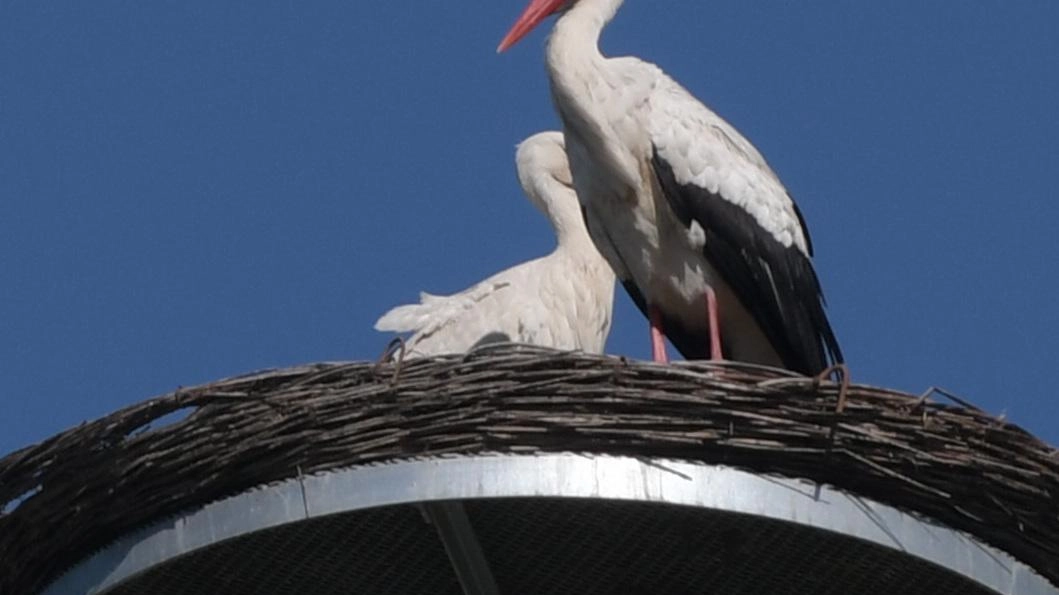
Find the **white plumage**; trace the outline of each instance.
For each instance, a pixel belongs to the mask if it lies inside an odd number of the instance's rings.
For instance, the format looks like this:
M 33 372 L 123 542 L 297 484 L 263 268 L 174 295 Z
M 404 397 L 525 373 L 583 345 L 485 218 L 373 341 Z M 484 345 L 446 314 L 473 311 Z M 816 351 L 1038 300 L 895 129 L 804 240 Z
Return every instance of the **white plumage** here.
M 445 296 L 422 293 L 419 304 L 398 306 L 385 314 L 375 323 L 378 331 L 414 332 L 406 343 L 410 355 L 427 355 L 464 352 L 479 344 L 503 341 L 525 343 L 602 354 L 611 323 L 614 283 L 614 274 L 595 248 L 587 234 L 574 190 L 561 134 L 557 132 L 542 132 L 519 144 L 516 157 L 519 180 L 527 196 L 548 218 L 557 235 L 557 246 L 552 253 L 502 271 L 456 294 Z
M 554 104 L 561 119 L 574 182 L 592 239 L 651 323 L 655 359 L 666 360 L 660 330 L 689 358 L 720 357 L 721 347 L 730 359 L 782 366 L 812 374 L 842 357 L 823 308 L 819 283 L 811 264 L 811 244 L 800 213 L 780 181 L 750 142 L 654 65 L 632 57 L 606 58 L 598 51 L 598 36 L 620 7 L 622 0 L 533 0 L 499 47 L 506 50 L 551 13 L 562 12 L 548 41 L 547 64 Z
M 727 122 L 706 107 L 681 86 L 655 66 L 636 59 L 622 61 L 631 70 L 641 70 L 654 87 L 646 114 L 648 118 L 646 127 L 650 135 L 649 143 L 655 147 L 660 158 L 671 165 L 678 184 L 697 186 L 730 202 L 750 213 L 757 224 L 787 248 L 793 244 L 805 255 L 809 255 L 806 231 L 802 226 L 794 203 L 781 182 L 755 147 Z M 638 149 L 650 156 L 650 145 Z

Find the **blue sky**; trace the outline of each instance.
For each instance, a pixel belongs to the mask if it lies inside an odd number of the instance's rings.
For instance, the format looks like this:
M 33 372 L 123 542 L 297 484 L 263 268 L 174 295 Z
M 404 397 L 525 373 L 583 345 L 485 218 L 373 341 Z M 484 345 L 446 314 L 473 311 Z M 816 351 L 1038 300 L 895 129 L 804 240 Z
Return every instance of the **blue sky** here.
M 3 453 L 150 396 L 247 371 L 321 360 L 374 359 L 388 340 L 370 327 L 389 306 L 415 299 L 419 290 L 448 293 L 552 248 L 551 230 L 520 194 L 512 162 L 515 143 L 536 131 L 555 127 L 542 64 L 543 28 L 503 56 L 493 50 L 523 6 L 523 0 L 468 2 L 259 2 L 242 8 L 213 2 L 0 2 L 0 441 Z M 938 384 L 1059 443 L 1059 406 L 1053 392 L 1059 341 L 1057 315 L 1059 106 L 1059 3 L 1049 0 L 1013 2 L 742 2 L 734 0 L 629 1 L 604 38 L 604 51 L 654 60 L 742 131 L 762 150 L 800 204 L 811 228 L 831 316 L 857 380 L 916 392 Z M 608 351 L 644 358 L 649 354 L 646 324 L 621 292 Z

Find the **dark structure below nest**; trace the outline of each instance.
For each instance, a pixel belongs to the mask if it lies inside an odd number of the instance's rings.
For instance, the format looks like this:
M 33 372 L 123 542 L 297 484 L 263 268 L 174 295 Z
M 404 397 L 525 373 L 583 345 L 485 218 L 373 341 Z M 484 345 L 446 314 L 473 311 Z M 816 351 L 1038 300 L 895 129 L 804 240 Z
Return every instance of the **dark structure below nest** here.
M 122 410 L 0 459 L 0 550 L 0 593 L 34 593 L 76 562 L 129 531 L 159 519 L 264 484 L 331 469 L 412 457 L 444 454 L 573 452 L 697 461 L 828 484 L 931 519 L 974 536 L 1031 566 L 1054 584 L 1059 583 L 1059 462 L 1056 451 L 1020 429 L 972 407 L 946 404 L 893 391 L 853 385 L 839 408 L 839 386 L 750 366 L 685 363 L 670 366 L 524 347 L 501 347 L 470 354 L 379 365 L 368 363 L 321 364 L 253 374 L 187 389 Z M 186 414 L 178 420 L 152 429 L 150 424 L 180 411 Z

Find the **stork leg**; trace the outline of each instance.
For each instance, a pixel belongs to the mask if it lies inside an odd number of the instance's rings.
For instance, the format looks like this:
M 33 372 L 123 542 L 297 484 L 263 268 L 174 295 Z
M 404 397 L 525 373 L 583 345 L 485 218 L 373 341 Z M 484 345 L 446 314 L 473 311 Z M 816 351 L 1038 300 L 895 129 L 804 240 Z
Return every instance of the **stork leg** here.
M 720 329 L 718 309 L 718 303 L 715 292 L 712 287 L 707 286 L 705 291 L 706 295 L 710 348 L 710 359 L 716 361 L 723 360 L 720 335 Z
M 662 315 L 660 310 L 654 305 L 648 305 L 648 319 L 649 317 L 653 361 L 661 363 L 668 363 L 668 358 L 666 352 L 664 341 L 664 335 L 662 329 Z

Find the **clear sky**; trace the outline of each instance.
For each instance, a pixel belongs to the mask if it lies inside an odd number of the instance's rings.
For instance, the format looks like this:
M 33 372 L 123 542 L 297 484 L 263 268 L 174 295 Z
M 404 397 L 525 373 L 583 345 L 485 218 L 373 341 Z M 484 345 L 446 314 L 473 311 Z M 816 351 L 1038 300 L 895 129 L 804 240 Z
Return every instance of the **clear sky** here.
M 448 293 L 550 249 L 554 241 L 543 218 L 523 199 L 514 175 L 513 148 L 525 136 L 557 125 L 547 94 L 542 52 L 545 27 L 502 56 L 493 49 L 523 7 L 523 0 L 254 2 L 239 8 L 225 2 L 20 2 L 0 2 L 0 453 L 153 395 L 251 370 L 323 360 L 374 359 L 389 339 L 370 328 L 380 313 L 425 291 Z M 1059 4 L 1053 0 L 954 2 L 748 2 L 733 0 L 629 0 L 603 39 L 604 51 L 652 59 L 747 135 L 762 151 L 798 201 L 809 223 L 833 322 L 857 380 L 916 392 L 938 384 L 1059 443 L 1059 399 L 1054 395 L 1059 345 L 1056 294 L 1059 149 Z M 643 358 L 649 355 L 646 323 L 620 290 L 609 351 Z

